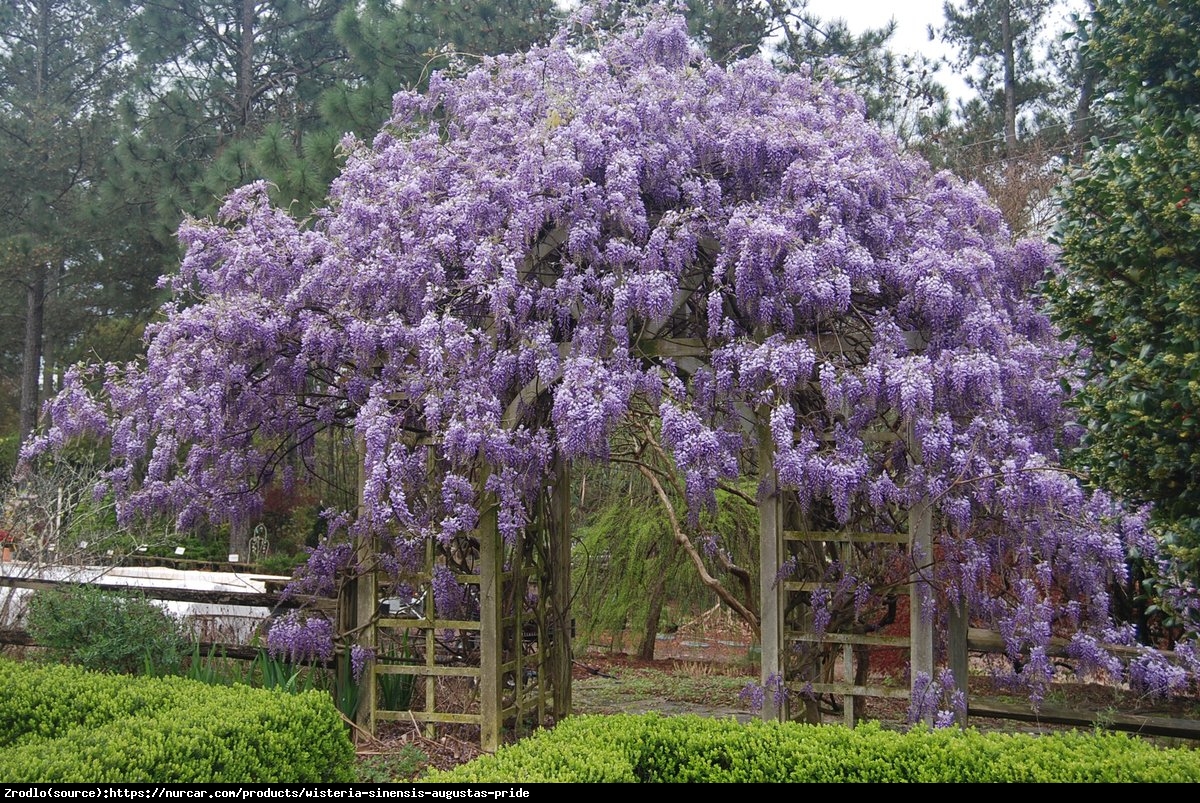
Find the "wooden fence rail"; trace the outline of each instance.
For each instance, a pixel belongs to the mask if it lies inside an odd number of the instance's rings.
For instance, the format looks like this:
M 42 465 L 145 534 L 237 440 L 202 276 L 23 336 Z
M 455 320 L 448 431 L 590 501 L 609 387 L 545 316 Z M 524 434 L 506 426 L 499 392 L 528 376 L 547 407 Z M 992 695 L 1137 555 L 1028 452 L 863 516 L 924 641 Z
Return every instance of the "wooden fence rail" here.
M 14 576 L 0 576 L 0 587 L 43 590 L 72 586 L 97 586 L 117 591 L 129 591 L 141 594 L 149 599 L 206 604 L 252 607 L 266 607 L 271 613 L 305 606 L 331 609 L 337 601 L 330 599 L 285 595 L 278 592 L 264 592 L 194 589 L 148 586 L 130 586 L 115 584 L 51 580 Z
M 1014 703 L 967 697 L 967 717 L 1002 719 L 1046 725 L 1063 725 L 1081 728 L 1098 728 L 1145 735 L 1200 740 L 1200 720 L 1144 714 L 1118 712 L 1111 710 L 1083 710 L 1041 705 L 1036 711 L 1027 703 Z M 968 628 L 965 639 L 957 640 L 964 652 L 957 663 L 966 666 L 966 651 L 987 654 L 1006 654 L 1005 644 L 999 633 L 978 628 Z M 1066 639 L 1055 639 L 1049 644 L 1048 654 L 1051 658 L 1068 656 Z M 1138 649 L 1121 645 L 1108 645 L 1108 649 L 1116 654 L 1132 657 L 1139 654 Z M 958 680 L 960 688 L 966 693 L 965 677 Z M 955 656 L 951 656 L 951 662 L 955 664 Z M 1171 653 L 1163 653 L 1170 659 Z
M 336 607 L 336 599 L 296 595 L 285 595 L 279 592 L 264 592 L 194 589 L 150 586 L 129 586 L 117 584 L 102 584 L 12 576 L 0 576 L 0 588 L 25 589 L 34 591 L 76 586 L 98 585 L 106 589 L 139 593 L 149 599 L 167 602 L 179 602 L 253 608 L 265 608 L 268 612 L 264 619 L 281 612 L 303 607 L 320 611 L 331 617 Z M 199 650 L 206 655 L 210 652 L 223 657 L 251 660 L 259 654 L 260 647 L 234 642 L 199 641 Z M 26 630 L 14 627 L 0 628 L 0 644 L 16 646 L 37 646 Z

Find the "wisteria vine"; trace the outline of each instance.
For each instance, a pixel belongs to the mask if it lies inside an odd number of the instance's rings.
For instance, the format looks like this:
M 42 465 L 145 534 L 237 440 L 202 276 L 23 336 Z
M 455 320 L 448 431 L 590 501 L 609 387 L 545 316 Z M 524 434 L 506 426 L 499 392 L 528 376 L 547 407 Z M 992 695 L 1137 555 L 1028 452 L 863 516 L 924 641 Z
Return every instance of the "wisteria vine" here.
M 444 544 L 472 533 L 485 500 L 497 504 L 500 530 L 509 540 L 530 522 L 532 506 L 557 460 L 601 459 L 635 397 L 653 403 L 694 512 L 713 505 L 718 484 L 743 474 L 757 432 L 768 432 L 780 484 L 836 527 L 863 520 L 878 528 L 887 511 L 930 499 L 937 521 L 932 569 L 941 602 L 967 600 L 972 615 L 1002 632 L 1013 656 L 1039 654 L 1054 636 L 1078 632 L 1071 649 L 1090 668 L 1112 668 L 1102 645 L 1134 638 L 1110 619 L 1110 591 L 1124 582 L 1129 551 L 1155 554 L 1138 518 L 1057 468 L 1058 449 L 1073 435 L 1064 407 L 1066 349 L 1031 292 L 1054 264 L 1041 243 L 1015 240 L 981 189 L 937 172 L 866 122 L 860 98 L 801 73 L 785 74 L 756 58 L 721 67 L 700 55 L 680 17 L 652 13 L 586 47 L 586 11 L 548 47 L 488 60 L 461 76 L 433 75 L 426 94 L 398 93 L 392 119 L 371 143 L 346 140 L 347 162 L 324 207 L 305 220 L 271 206 L 262 182 L 231 193 L 215 221 L 189 221 L 180 232 L 186 253 L 179 273 L 162 280 L 174 295 L 148 333 L 145 364 L 78 367 L 49 406 L 50 425 L 25 453 L 31 457 L 88 434 L 109 439 L 113 464 L 105 479 L 124 516 L 174 509 L 181 525 L 254 516 L 265 480 L 291 481 L 284 454 L 307 454 L 323 431 L 351 430 L 362 445 L 363 499 L 357 516 L 333 515 L 342 536 L 381 535 L 397 568 L 427 538 Z M 309 572 L 321 576 L 353 554 L 332 538 Z M 866 580 L 842 584 L 860 610 L 871 588 Z M 1048 682 L 1037 666 L 1021 670 L 1032 687 Z M 890 442 L 870 436 L 882 426 L 905 436 Z M 1133 678 L 1159 676 L 1142 661 Z M 437 604 L 453 605 L 451 590 L 441 587 Z

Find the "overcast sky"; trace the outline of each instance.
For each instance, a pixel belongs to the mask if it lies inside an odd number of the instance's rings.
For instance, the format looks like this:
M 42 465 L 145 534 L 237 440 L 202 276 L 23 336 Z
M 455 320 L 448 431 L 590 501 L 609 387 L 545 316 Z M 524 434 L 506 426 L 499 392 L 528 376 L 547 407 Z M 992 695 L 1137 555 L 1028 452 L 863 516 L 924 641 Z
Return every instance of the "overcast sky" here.
M 898 25 L 892 41 L 894 50 L 904 53 L 921 53 L 931 57 L 949 57 L 953 52 L 938 40 L 930 41 L 927 30 L 930 25 L 940 27 L 944 21 L 942 0 L 808 0 L 808 10 L 824 20 L 839 18 L 844 19 L 856 34 L 868 28 L 882 27 L 893 17 Z M 943 69 L 937 76 L 953 97 L 961 97 L 968 90 L 953 70 Z
M 939 29 L 944 23 L 944 0 L 808 0 L 808 9 L 822 19 L 840 18 L 845 20 L 853 32 L 860 32 L 866 28 L 881 27 L 894 17 L 898 25 L 892 41 L 895 51 L 906 53 L 922 53 L 931 57 L 951 57 L 955 52 L 940 42 L 940 38 L 930 41 L 928 35 L 928 25 Z M 1048 28 L 1055 30 L 1064 28 L 1072 10 L 1079 12 L 1085 5 L 1083 0 L 1058 0 L 1046 19 Z M 944 67 L 937 76 L 953 97 L 961 97 L 970 94 L 957 71 Z M 956 0 L 955 5 L 961 5 L 961 0 Z

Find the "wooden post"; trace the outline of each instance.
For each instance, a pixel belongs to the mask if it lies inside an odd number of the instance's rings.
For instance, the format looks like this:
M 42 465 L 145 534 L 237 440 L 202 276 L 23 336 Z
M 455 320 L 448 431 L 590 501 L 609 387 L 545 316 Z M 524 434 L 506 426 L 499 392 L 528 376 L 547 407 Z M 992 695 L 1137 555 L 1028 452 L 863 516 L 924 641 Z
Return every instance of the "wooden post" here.
M 929 499 L 921 499 L 912 503 L 909 510 L 909 556 L 913 567 L 910 576 L 910 684 L 910 692 L 920 674 L 926 676 L 931 682 L 935 680 L 934 645 L 933 631 L 934 623 L 934 590 L 931 580 L 933 570 L 932 525 L 932 507 Z M 923 459 L 912 421 L 905 427 L 905 439 L 910 462 L 918 466 Z M 927 345 L 920 332 L 906 332 L 906 343 L 914 353 L 923 351 Z M 927 712 L 925 719 L 928 724 L 932 724 L 932 712 Z
M 931 681 L 935 679 L 933 640 L 933 587 L 929 580 L 932 556 L 931 510 L 927 500 L 921 500 L 911 505 L 909 512 L 909 544 L 910 558 L 914 564 L 910 579 L 910 680 L 914 689 L 919 676 L 923 675 Z M 932 712 L 928 712 L 924 718 L 932 725 Z
M 856 676 L 854 650 L 852 644 L 847 643 L 842 646 L 842 673 L 843 681 L 847 684 L 853 684 Z M 852 694 L 845 694 L 842 701 L 843 705 L 843 722 L 846 727 L 853 728 L 856 724 L 858 698 Z M 851 567 L 852 545 L 849 541 L 843 541 L 838 544 L 840 558 L 844 572 L 848 573 Z
M 956 712 L 956 720 L 961 727 L 967 726 L 967 715 L 966 711 L 969 691 L 968 684 L 968 663 L 967 642 L 969 621 L 967 601 L 964 599 L 949 608 L 949 618 L 948 647 L 950 668 L 955 682 L 956 689 L 962 693 L 964 702 L 963 710 Z
M 436 678 L 435 674 L 437 647 L 436 632 L 432 627 L 423 630 L 425 665 L 428 671 L 424 680 L 425 714 L 432 716 L 437 712 Z M 436 563 L 436 554 L 433 539 L 426 539 L 424 565 L 430 580 L 423 607 L 423 617 L 426 622 L 434 622 L 437 618 L 436 605 L 431 582 Z M 431 739 L 436 737 L 436 725 L 430 720 L 425 726 L 425 737 Z
M 570 714 L 572 706 L 572 661 L 570 596 L 571 590 L 571 475 L 569 463 L 560 457 L 555 460 L 552 505 L 552 524 L 549 542 L 551 595 L 549 602 L 550 606 L 551 670 L 554 717 L 558 720 Z
M 361 532 L 356 543 L 356 562 L 361 570 L 354 584 L 354 611 L 353 624 L 356 644 L 374 654 L 377 642 L 375 622 L 379 605 L 377 589 L 375 538 Z M 357 725 L 371 734 L 375 735 L 376 684 L 375 661 L 370 659 L 365 665 L 358 683 L 357 707 L 354 718 Z M 362 521 L 365 516 L 365 443 L 361 436 L 356 441 L 356 450 L 358 457 L 358 520 Z
M 357 547 L 359 563 L 363 568 L 355 584 L 355 621 L 357 645 L 368 650 L 374 655 L 377 641 L 375 620 L 378 606 L 377 584 L 373 538 L 361 535 Z M 357 682 L 358 698 L 355 716 L 356 724 L 374 736 L 375 731 L 376 683 L 375 660 L 368 660 L 364 665 L 362 673 Z
M 498 525 L 496 500 L 483 491 L 486 473 L 479 485 L 481 505 L 478 533 L 480 545 L 480 677 L 479 681 L 481 726 L 481 750 L 494 753 L 500 745 L 501 719 L 501 688 L 500 667 L 502 663 L 501 614 L 503 558 Z
M 761 412 L 757 428 L 759 481 L 758 497 L 760 566 L 760 631 L 761 653 L 760 681 L 765 689 L 761 718 L 765 720 L 783 720 L 787 719 L 786 700 L 783 705 L 776 705 L 775 691 L 783 681 L 782 643 L 783 639 L 783 609 L 781 603 L 781 588 L 777 581 L 782 558 L 781 506 L 777 480 L 773 465 L 773 445 L 769 424 Z

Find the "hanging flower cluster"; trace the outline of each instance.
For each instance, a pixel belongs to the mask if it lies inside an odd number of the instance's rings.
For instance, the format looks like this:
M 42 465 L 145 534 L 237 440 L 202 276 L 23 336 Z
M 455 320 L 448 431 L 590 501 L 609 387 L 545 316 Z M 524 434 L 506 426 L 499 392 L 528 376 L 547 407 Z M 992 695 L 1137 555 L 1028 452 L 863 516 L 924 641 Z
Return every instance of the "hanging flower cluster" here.
M 297 611 L 291 611 L 273 622 L 267 634 L 267 649 L 270 657 L 284 660 L 293 664 L 316 662 L 327 662 L 333 658 L 334 650 L 333 630 L 330 622 L 323 618 L 308 617 Z
M 751 58 L 724 68 L 701 57 L 680 17 L 653 15 L 586 48 L 567 29 L 546 48 L 489 60 L 462 77 L 433 76 L 427 94 L 397 94 L 392 119 L 371 144 L 347 140 L 348 161 L 325 206 L 305 221 L 269 204 L 266 186 L 254 183 L 229 195 L 215 222 L 193 221 L 181 230 L 186 255 L 179 274 L 163 281 L 175 297 L 148 333 L 145 365 L 78 368 L 50 408 L 52 423 L 30 455 L 90 432 L 111 439 L 113 466 L 106 479 L 126 514 L 174 508 L 181 523 L 252 516 L 259 503 L 253 488 L 282 467 L 281 454 L 311 449 L 321 431 L 351 427 L 363 445 L 364 508 L 349 530 L 445 543 L 471 534 L 487 494 L 507 538 L 522 530 L 555 459 L 600 459 L 635 397 L 653 402 L 694 512 L 714 503 L 716 485 L 741 473 L 757 432 L 771 439 L 779 482 L 836 527 L 929 499 L 936 515 L 934 577 L 943 599 L 963 600 L 1005 635 L 1015 656 L 1044 646 L 1065 628 L 1092 634 L 1096 644 L 1131 634 L 1112 630 L 1107 601 L 1131 548 L 1154 553 L 1137 520 L 1056 468 L 1058 450 L 1071 431 L 1062 406 L 1066 352 L 1030 292 L 1053 265 L 1043 244 L 1015 240 L 981 190 L 931 169 L 865 121 L 862 101 L 851 94 Z M 881 425 L 902 438 L 874 438 Z M 852 584 L 858 607 L 868 586 Z

